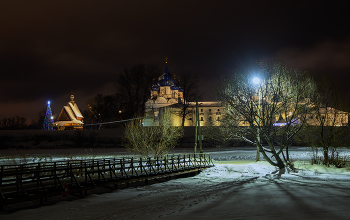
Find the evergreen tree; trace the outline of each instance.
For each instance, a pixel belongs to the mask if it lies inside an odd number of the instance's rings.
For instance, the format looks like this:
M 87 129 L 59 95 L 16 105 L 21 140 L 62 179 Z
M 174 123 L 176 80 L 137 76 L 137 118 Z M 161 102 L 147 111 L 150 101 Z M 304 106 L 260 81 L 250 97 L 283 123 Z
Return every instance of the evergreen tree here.
M 52 117 L 52 113 L 50 105 L 50 101 L 48 101 L 48 104 L 44 120 L 43 127 L 44 130 L 53 130 L 53 124 L 54 122 Z

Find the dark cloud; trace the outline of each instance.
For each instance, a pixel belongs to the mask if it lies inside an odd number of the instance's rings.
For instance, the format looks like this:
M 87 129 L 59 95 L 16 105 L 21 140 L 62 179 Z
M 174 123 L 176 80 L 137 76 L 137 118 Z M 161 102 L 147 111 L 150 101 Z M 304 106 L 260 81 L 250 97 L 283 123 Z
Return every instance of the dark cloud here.
M 182 72 L 198 72 L 202 77 L 204 99 L 214 100 L 211 88 L 220 75 L 230 75 L 236 67 L 243 63 L 252 62 L 258 59 L 276 57 L 291 65 L 318 70 L 340 70 L 344 72 L 349 68 L 346 58 L 349 54 L 349 29 L 343 26 L 348 17 L 347 8 L 339 2 L 335 3 L 324 1 L 201 1 L 98 1 L 41 1 L 37 0 L 25 1 L 12 1 L 6 0 L 0 2 L 0 69 L 2 77 L 0 83 L 0 102 L 1 106 L 0 117 L 6 117 L 18 114 L 29 117 L 37 114 L 49 98 L 56 113 L 68 100 L 72 89 L 78 103 L 84 110 L 87 99 L 98 93 L 114 93 L 116 77 L 122 70 L 138 63 L 157 64 L 163 69 L 165 56 L 169 57 L 169 70 L 176 75 Z
M 307 69 L 319 72 L 335 71 L 331 74 L 336 74 L 337 72 L 350 71 L 350 64 L 349 60 L 350 56 L 350 38 L 344 40 L 338 41 L 326 41 L 320 42 L 316 44 L 306 48 L 296 48 L 298 47 L 284 49 L 275 55 L 285 63 L 303 69 Z

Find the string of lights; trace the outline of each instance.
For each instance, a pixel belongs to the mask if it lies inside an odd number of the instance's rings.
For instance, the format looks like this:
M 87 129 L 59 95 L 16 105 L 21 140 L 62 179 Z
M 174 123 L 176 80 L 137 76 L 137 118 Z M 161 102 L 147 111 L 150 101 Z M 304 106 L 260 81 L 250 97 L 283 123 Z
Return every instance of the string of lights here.
M 88 124 L 84 124 L 84 126 L 89 126 L 98 125 L 109 124 L 122 122 L 134 120 L 139 119 L 143 119 L 143 117 L 141 117 L 137 118 L 129 119 L 117 121 L 107 122 L 100 123 Z
M 53 125 L 54 121 L 53 120 L 52 113 L 50 105 L 50 101 L 48 101 L 47 109 L 44 120 L 43 125 L 43 130 L 53 130 Z

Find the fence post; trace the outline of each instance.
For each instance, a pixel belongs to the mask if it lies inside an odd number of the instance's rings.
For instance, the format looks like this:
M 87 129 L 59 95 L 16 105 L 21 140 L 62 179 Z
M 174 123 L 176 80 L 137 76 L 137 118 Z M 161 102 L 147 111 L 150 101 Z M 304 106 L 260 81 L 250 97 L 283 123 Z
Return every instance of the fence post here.
M 4 165 L 1 166 L 1 169 L 0 173 L 1 171 L 0 176 L 0 186 L 2 186 L 2 182 L 4 169 Z
M 54 176 L 55 184 L 55 188 L 57 188 L 57 169 L 56 162 L 54 162 Z
M 87 164 L 85 160 L 84 165 L 85 179 L 85 184 L 86 186 L 88 181 L 87 180 Z
M 139 162 L 140 169 L 141 171 L 141 175 L 143 175 L 143 171 L 142 170 L 143 166 L 142 161 L 142 157 L 140 157 Z
M 132 176 L 134 175 L 134 171 L 133 160 L 133 156 L 131 159 L 131 164 Z
M 112 170 L 111 161 L 109 158 L 108 163 L 108 165 L 110 173 L 110 178 L 112 181 L 113 176 L 112 175 Z
M 16 167 L 16 188 L 18 195 L 19 193 L 19 182 L 21 181 L 19 177 L 18 167 Z
M 37 184 L 37 188 L 39 191 L 40 183 L 40 168 L 41 164 L 39 162 L 36 168 L 36 174 L 37 182 L 36 180 Z
M 99 161 L 97 161 L 97 165 L 98 177 L 99 182 L 100 180 L 100 170 Z
M 183 158 L 183 168 L 185 171 L 186 167 L 186 156 L 184 153 Z
M 172 164 L 172 168 L 171 172 L 173 172 L 174 168 L 174 161 L 173 156 L 175 155 L 172 155 L 171 158 Z
M 71 169 L 69 169 L 71 180 L 71 185 L 73 185 L 73 172 L 72 165 L 71 163 L 69 168 Z

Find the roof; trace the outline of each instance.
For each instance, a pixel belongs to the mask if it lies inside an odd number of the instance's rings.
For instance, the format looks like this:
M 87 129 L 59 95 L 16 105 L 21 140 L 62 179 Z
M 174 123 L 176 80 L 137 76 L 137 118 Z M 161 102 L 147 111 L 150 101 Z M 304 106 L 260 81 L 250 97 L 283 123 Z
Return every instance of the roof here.
M 159 77 L 157 82 L 154 82 L 152 87 L 152 91 L 156 91 L 158 90 L 160 86 L 170 86 L 172 90 L 178 90 L 181 92 L 183 92 L 183 90 L 180 85 L 177 81 L 174 75 L 171 74 L 168 69 L 168 66 L 166 65 L 164 73 Z
M 78 120 L 78 118 L 80 119 L 84 118 L 81 113 L 77 105 L 74 101 L 74 96 L 71 96 L 71 100 L 65 107 L 64 105 L 59 116 L 56 123 L 59 126 L 63 126 L 66 124 L 83 124 L 82 120 Z
M 169 73 L 169 69 L 168 71 L 167 63 L 165 69 L 164 73 Z
M 76 117 L 84 118 L 81 113 L 76 103 L 74 101 L 74 105 L 72 102 L 70 102 L 68 103 L 71 109 Z

